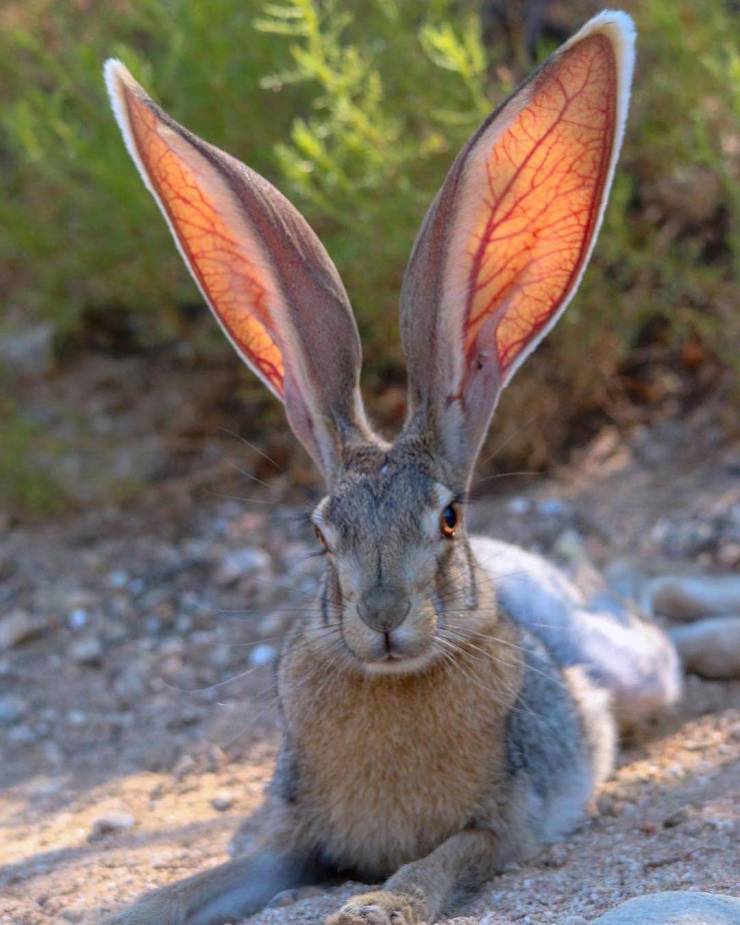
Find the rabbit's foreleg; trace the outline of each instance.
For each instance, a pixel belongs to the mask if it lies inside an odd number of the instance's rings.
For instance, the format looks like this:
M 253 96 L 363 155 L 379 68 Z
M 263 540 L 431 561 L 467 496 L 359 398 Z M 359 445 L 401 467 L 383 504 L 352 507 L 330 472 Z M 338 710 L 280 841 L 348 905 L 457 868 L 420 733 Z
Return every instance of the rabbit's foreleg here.
M 379 890 L 357 895 L 348 900 L 338 912 L 328 918 L 327 925 L 416 925 L 423 922 L 433 923 L 449 905 L 451 900 L 462 891 L 477 889 L 500 868 L 499 838 L 490 830 L 468 829 L 449 838 L 426 857 L 403 866 Z

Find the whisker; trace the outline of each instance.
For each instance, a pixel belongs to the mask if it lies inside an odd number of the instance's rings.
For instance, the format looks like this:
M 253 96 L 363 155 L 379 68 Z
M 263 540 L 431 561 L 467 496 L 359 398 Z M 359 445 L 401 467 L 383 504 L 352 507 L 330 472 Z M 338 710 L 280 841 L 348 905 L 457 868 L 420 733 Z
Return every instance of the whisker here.
M 545 473 L 541 471 L 533 470 L 523 470 L 519 471 L 496 473 L 477 480 L 476 479 L 475 487 L 491 481 L 504 478 L 521 477 L 533 477 L 537 476 L 544 477 Z
M 224 426 L 220 426 L 218 430 L 229 436 L 238 440 L 244 444 L 268 462 L 272 464 L 277 471 L 282 473 L 285 470 L 277 464 L 271 457 L 254 444 L 238 433 Z
M 213 489 L 205 488 L 204 493 L 221 499 L 237 501 L 245 503 L 266 505 L 275 507 L 281 505 L 282 502 L 236 495 L 219 492 Z
M 512 440 L 526 429 L 542 415 L 541 411 L 533 413 L 529 418 L 512 428 L 499 444 L 497 444 L 488 456 L 479 463 L 480 466 L 484 466 L 495 458 Z

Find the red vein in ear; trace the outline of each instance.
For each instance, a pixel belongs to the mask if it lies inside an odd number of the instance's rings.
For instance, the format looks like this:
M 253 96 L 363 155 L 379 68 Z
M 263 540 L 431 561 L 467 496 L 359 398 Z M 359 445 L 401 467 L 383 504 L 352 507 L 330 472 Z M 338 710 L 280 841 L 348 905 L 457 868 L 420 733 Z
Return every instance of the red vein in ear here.
M 245 231 L 222 180 L 208 160 L 172 127 L 163 121 L 148 101 L 126 85 L 124 92 L 130 124 L 137 151 L 173 229 L 186 260 L 211 306 L 237 348 L 281 398 L 284 393 L 284 370 L 283 359 L 272 329 L 270 302 L 274 297 L 265 274 L 260 271 L 259 254 L 249 252 L 250 235 Z
M 494 142 L 485 162 L 486 195 L 482 198 L 467 250 L 470 263 L 465 325 L 465 345 L 469 360 L 482 348 L 478 338 L 493 328 L 500 372 L 504 372 L 558 311 L 581 272 L 594 232 L 604 192 L 614 138 L 617 75 L 615 54 L 607 37 L 597 34 L 585 38 L 553 60 L 531 83 L 526 104 Z

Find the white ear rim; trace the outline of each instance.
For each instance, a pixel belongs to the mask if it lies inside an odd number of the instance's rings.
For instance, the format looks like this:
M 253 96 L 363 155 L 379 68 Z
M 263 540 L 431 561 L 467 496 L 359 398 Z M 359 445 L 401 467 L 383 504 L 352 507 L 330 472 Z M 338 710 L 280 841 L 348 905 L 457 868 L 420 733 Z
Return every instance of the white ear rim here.
M 580 270 L 575 277 L 558 310 L 516 358 L 502 378 L 499 393 L 511 380 L 516 372 L 558 322 L 577 292 L 594 250 L 610 195 L 614 174 L 621 150 L 628 115 L 635 59 L 636 28 L 633 20 L 626 12 L 615 10 L 604 10 L 588 21 L 582 28 L 560 47 L 559 52 L 565 51 L 573 45 L 590 36 L 600 34 L 606 35 L 615 51 L 617 74 L 617 91 L 614 140 L 604 183 L 602 198 L 594 225 L 590 242 L 585 250 Z
M 165 220 L 182 260 L 205 302 L 229 342 L 239 357 L 281 403 L 285 401 L 267 377 L 246 357 L 215 309 L 212 302 L 193 269 L 189 258 L 182 245 L 176 229 L 161 199 L 153 185 L 141 158 L 135 141 L 122 91 L 122 84 L 127 84 L 137 90 L 138 85 L 126 67 L 119 59 L 110 58 L 105 61 L 103 69 L 104 77 L 113 113 L 122 135 L 127 150 L 146 188 L 152 196 Z M 249 237 L 253 252 L 260 255 L 260 261 L 267 265 L 267 260 L 259 244 L 245 227 L 241 233 Z M 282 295 L 274 291 L 272 295 L 275 310 L 283 319 L 285 315 L 282 303 Z
M 274 385 L 244 353 L 224 323 L 200 281 L 182 244 L 177 230 L 154 185 L 140 155 L 134 135 L 124 94 L 124 87 L 128 86 L 135 93 L 147 95 L 120 60 L 111 57 L 104 62 L 103 73 L 113 113 L 122 135 L 127 150 L 146 188 L 152 196 L 165 220 L 178 251 L 206 304 L 239 357 L 284 406 L 291 428 L 325 475 L 334 469 L 332 432 L 336 425 L 321 412 L 315 386 L 305 367 L 304 355 L 296 329 L 287 308 L 283 289 L 262 243 L 245 221 L 232 215 L 239 226 L 239 234 L 249 245 L 250 260 L 264 270 L 263 279 L 269 290 L 269 299 L 275 318 L 275 330 L 271 332 L 282 355 L 285 369 L 284 394 L 280 394 Z M 370 433 L 359 388 L 355 385 L 352 392 L 353 420 L 360 431 Z M 212 152 L 227 160 L 235 167 L 246 174 L 247 182 L 269 183 L 227 153 L 208 145 Z M 290 402 L 291 385 L 293 394 L 301 395 L 305 421 L 301 421 L 297 416 L 301 402 Z M 232 211 L 228 201 L 230 193 L 226 189 L 222 202 L 224 214 Z M 183 145 L 190 143 L 172 128 L 173 140 Z M 325 260 L 332 267 L 331 257 L 323 250 Z M 272 188 L 273 195 L 283 196 Z M 317 237 L 316 245 L 324 250 Z
M 581 256 L 581 264 L 557 310 L 517 356 L 501 377 L 494 402 L 494 407 L 502 390 L 509 383 L 516 372 L 558 322 L 578 290 L 594 249 L 608 201 L 614 174 L 624 136 L 634 64 L 635 30 L 633 21 L 627 14 L 619 11 L 604 11 L 591 19 L 554 53 L 558 56 L 587 37 L 599 34 L 605 35 L 614 51 L 616 67 L 616 92 L 613 140 L 603 184 L 601 198 L 590 238 Z M 445 364 L 442 377 L 454 383 L 461 383 L 465 371 L 461 314 L 468 290 L 467 269 L 453 258 L 465 245 L 470 233 L 465 216 L 474 213 L 480 190 L 474 181 L 469 181 L 459 194 L 458 217 L 452 232 L 452 243 L 446 258 L 447 264 L 438 323 L 444 329 L 444 341 L 454 346 L 441 361 Z M 466 175 L 484 175 L 489 150 L 528 104 L 531 94 L 531 84 L 527 84 L 510 99 L 478 140 L 469 155 L 465 170 Z

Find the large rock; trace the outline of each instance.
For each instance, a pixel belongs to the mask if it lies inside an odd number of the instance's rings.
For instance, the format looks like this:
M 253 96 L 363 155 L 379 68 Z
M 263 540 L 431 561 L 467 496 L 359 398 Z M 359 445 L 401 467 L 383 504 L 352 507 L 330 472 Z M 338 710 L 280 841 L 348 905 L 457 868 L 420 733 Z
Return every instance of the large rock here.
M 591 925 L 740 925 L 740 899 L 726 895 L 687 891 L 666 891 L 636 897 L 616 907 L 594 921 Z
M 740 616 L 734 617 L 719 617 L 703 620 L 684 626 L 670 628 L 669 634 L 679 653 L 687 670 L 711 679 L 727 679 L 740 678 Z

